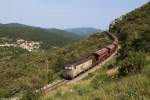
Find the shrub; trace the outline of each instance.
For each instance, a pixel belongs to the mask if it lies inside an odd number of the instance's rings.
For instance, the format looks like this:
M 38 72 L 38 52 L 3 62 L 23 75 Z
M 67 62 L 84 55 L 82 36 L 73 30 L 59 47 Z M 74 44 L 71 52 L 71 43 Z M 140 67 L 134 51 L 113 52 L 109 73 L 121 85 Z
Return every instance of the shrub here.
M 38 100 L 40 95 L 37 93 L 33 92 L 33 90 L 29 89 L 27 90 L 25 90 L 22 97 L 21 96 L 21 100 Z
M 133 52 L 130 52 L 126 58 L 124 60 L 120 61 L 119 66 L 119 71 L 120 75 L 127 75 L 129 73 L 133 73 L 140 72 L 143 67 L 144 67 L 145 61 L 145 57 L 144 53 L 140 52 L 141 51 L 137 52 L 131 51 Z

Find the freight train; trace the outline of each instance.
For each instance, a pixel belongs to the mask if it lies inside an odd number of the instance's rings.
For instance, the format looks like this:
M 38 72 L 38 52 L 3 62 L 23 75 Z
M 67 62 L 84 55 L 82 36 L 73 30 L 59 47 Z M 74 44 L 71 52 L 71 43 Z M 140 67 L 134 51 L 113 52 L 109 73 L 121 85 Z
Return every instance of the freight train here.
M 73 63 L 67 64 L 65 67 L 64 78 L 68 80 L 70 80 L 76 77 L 82 73 L 83 73 L 88 70 L 103 62 L 104 61 L 114 53 L 118 47 L 118 38 L 116 36 L 109 32 L 104 32 L 112 39 L 112 43 L 106 47 L 99 50 L 93 53 L 85 58 L 79 60 Z

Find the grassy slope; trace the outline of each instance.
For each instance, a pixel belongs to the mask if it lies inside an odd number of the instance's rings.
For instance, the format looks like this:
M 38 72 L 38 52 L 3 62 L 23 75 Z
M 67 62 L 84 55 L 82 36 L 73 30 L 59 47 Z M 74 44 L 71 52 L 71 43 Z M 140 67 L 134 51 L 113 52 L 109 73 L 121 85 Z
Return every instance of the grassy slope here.
M 114 80 L 109 76 L 106 73 L 108 69 L 107 70 L 107 65 L 104 66 L 102 70 L 100 70 L 95 73 L 91 74 L 88 78 L 76 83 L 66 86 L 59 88 L 56 90 L 50 93 L 46 96 L 40 99 L 45 100 L 140 100 L 144 99 L 145 100 L 149 100 L 150 96 L 150 83 L 149 78 L 150 68 L 150 64 L 149 60 L 150 58 L 147 59 L 147 63 L 146 65 L 142 71 L 143 72 L 138 74 L 132 75 L 130 75 L 127 77 L 115 80 Z
M 71 44 L 63 48 L 55 49 L 51 49 L 44 52 L 42 51 L 30 53 L 23 51 L 21 51 L 18 53 L 13 52 L 18 48 L 10 48 L 7 50 L 3 48 L 0 49 L 1 51 L 0 53 L 2 57 L 0 59 L 1 66 L 0 67 L 0 97 L 9 97 L 14 95 L 18 93 L 23 92 L 23 93 L 29 90 L 30 91 L 34 90 L 43 86 L 48 83 L 60 78 L 64 70 L 64 65 L 69 62 L 75 60 L 76 60 L 92 52 L 96 51 L 96 50 L 109 44 L 110 42 L 107 37 L 106 34 L 97 33 L 86 39 L 81 41 L 73 44 Z M 2 56 L 2 55 L 6 54 L 6 56 Z M 10 52 L 12 53 L 7 53 Z
M 113 32 L 119 33 L 118 35 L 120 38 L 122 46 L 123 45 L 125 45 L 125 47 L 129 45 L 131 49 L 140 50 L 141 50 L 141 48 L 147 52 L 146 56 L 147 54 L 146 64 L 140 73 L 133 74 L 129 74 L 128 76 L 117 79 L 113 79 L 113 77 L 108 76 L 107 73 L 108 68 L 107 65 L 103 67 L 103 69 L 98 71 L 95 73 L 90 75 L 90 77 L 79 82 L 68 86 L 61 87 L 41 99 L 46 100 L 95 100 L 149 100 L 150 98 L 150 68 L 149 41 L 149 35 L 150 19 L 149 13 L 150 9 L 150 1 L 149 3 L 138 9 L 130 13 L 129 13 L 123 17 L 123 20 L 117 22 L 117 24 L 111 29 L 109 29 Z M 135 41 L 139 41 L 140 39 L 140 43 L 135 45 Z M 147 35 L 142 35 L 145 34 Z

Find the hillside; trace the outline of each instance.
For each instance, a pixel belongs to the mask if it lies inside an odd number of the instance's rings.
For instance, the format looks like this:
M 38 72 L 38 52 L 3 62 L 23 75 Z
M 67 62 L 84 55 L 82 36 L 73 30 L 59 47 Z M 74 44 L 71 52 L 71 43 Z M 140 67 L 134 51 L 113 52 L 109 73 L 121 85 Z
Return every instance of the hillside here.
M 62 75 L 64 70 L 64 65 L 70 62 L 75 61 L 111 43 L 110 42 L 106 35 L 102 33 L 96 33 L 85 39 L 78 42 L 72 43 L 62 48 L 54 48 L 48 49 L 44 51 L 31 52 L 27 52 L 19 48 L 13 47 L 0 47 L 0 98 L 3 98 L 21 96 L 23 100 L 35 100 L 39 99 L 46 100 L 149 100 L 150 98 L 150 47 L 149 43 L 150 39 L 150 29 L 149 31 L 150 23 L 150 1 L 148 3 L 123 16 L 119 19 L 116 19 L 114 23 L 110 26 L 110 31 L 115 33 L 119 37 L 121 49 L 118 53 L 115 58 L 103 66 L 101 70 L 98 70 L 94 73 L 89 74 L 89 76 L 82 80 L 76 83 L 68 85 L 63 86 L 49 93 L 46 96 L 38 97 L 42 95 L 34 93 L 35 89 L 38 89 L 42 87 L 46 84 L 50 83 L 58 79 L 62 79 Z M 50 30 L 46 30 L 28 27 L 26 28 L 18 28 L 22 30 L 17 31 L 15 36 L 13 35 L 7 34 L 7 38 L 14 37 L 11 39 L 16 39 L 16 37 L 22 37 L 18 34 L 24 32 L 23 36 L 26 36 L 26 34 L 33 31 L 39 34 L 38 36 L 41 37 L 41 32 L 46 34 L 51 33 L 55 32 L 55 29 L 50 32 Z M 4 27 L 5 32 L 11 32 L 12 27 Z M 27 40 L 34 39 L 36 42 L 37 38 L 35 36 L 26 37 Z M 45 37 L 41 38 L 45 40 Z
M 43 51 L 35 52 L 31 52 L 31 53 L 24 51 L 21 49 L 12 47 L 10 48 L 0 47 L 0 65 L 1 63 L 0 70 L 0 98 L 5 97 L 17 96 L 24 95 L 29 98 L 26 100 L 29 100 L 30 97 L 34 97 L 34 93 L 35 89 L 39 89 L 39 88 L 44 86 L 44 85 L 54 81 L 54 80 L 61 79 L 64 69 L 64 65 L 68 63 L 79 59 L 86 56 L 91 53 L 109 44 L 110 42 L 106 34 L 102 33 L 95 33 L 95 34 L 84 40 L 68 45 L 63 48 L 55 48 Z
M 78 35 L 82 36 L 86 36 L 86 37 L 93 34 L 94 33 L 98 32 L 102 32 L 102 30 L 88 27 L 80 27 L 82 28 L 77 28 L 65 29 L 65 31 L 66 31 L 77 34 Z
M 133 47 L 138 50 L 139 49 L 144 49 L 144 51 L 149 52 L 150 52 L 150 47 L 149 43 L 150 39 L 150 13 L 149 15 L 150 11 L 150 2 L 148 2 L 148 3 L 141 7 L 123 16 L 122 16 L 121 20 L 117 19 L 116 18 L 116 22 L 110 29 L 110 31 L 117 33 L 118 37 L 119 37 L 121 42 L 125 44 L 123 45 L 128 45 Z
M 35 27 L 19 24 L 15 23 L 11 23 L 9 24 L 1 24 L 0 27 L 0 38 L 7 38 L 11 40 L 12 40 L 12 42 L 17 40 L 18 39 L 23 39 L 29 41 L 35 41 L 40 42 L 42 46 L 40 47 L 44 48 L 57 47 L 61 47 L 69 43 L 77 41 L 77 40 L 81 39 L 81 37 L 75 34 L 70 33 L 62 30 L 56 29 L 51 29 L 49 30 Z
M 115 22 L 110 26 L 110 30 L 111 32 L 115 32 L 118 36 L 120 40 L 120 43 L 121 49 L 116 57 L 116 59 L 114 59 L 105 65 L 104 65 L 102 70 L 100 70 L 95 73 L 89 75 L 89 77 L 85 78 L 85 79 L 71 85 L 67 85 L 56 90 L 41 98 L 43 100 L 55 100 L 59 99 L 64 100 L 149 100 L 150 98 L 150 47 L 149 43 L 150 39 L 150 6 L 150 2 L 148 2 L 148 3 L 123 16 L 120 18 L 115 20 Z
M 108 70 L 109 70 L 108 65 L 104 65 L 103 68 L 104 69 L 99 70 L 94 73 L 90 74 L 89 77 L 86 78 L 76 83 L 70 85 L 66 85 L 57 89 L 56 90 L 51 92 L 45 96 L 40 98 L 42 99 L 40 100 L 144 100 L 149 100 L 150 96 L 149 97 L 150 91 L 149 83 L 150 84 L 149 78 L 150 66 L 149 59 L 150 61 L 149 57 L 146 62 L 147 63 L 145 67 L 143 68 L 142 72 L 137 74 L 131 75 L 127 77 L 115 79 L 113 76 L 108 76 L 107 71 Z M 114 64 L 115 62 L 116 61 L 111 61 L 107 64 Z

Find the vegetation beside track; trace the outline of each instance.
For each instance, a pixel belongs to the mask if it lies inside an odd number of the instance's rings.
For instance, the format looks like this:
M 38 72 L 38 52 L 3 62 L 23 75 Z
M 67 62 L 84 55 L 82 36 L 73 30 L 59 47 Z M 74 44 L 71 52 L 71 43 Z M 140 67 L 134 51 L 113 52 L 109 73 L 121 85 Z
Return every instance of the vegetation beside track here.
M 150 2 L 148 2 L 148 3 L 123 16 L 122 18 L 117 20 L 116 22 L 110 29 L 111 32 L 115 32 L 118 37 L 119 37 L 121 46 L 122 47 L 116 60 L 114 63 L 108 66 L 104 66 L 102 70 L 97 71 L 96 73 L 92 74 L 87 78 L 79 82 L 68 86 L 62 87 L 42 98 L 42 99 L 47 100 L 51 99 L 52 100 L 57 100 L 61 99 L 68 100 L 121 100 L 149 100 L 150 98 L 150 47 L 149 43 L 150 39 L 150 29 L 149 31 L 150 23 Z M 107 71 L 111 68 L 119 67 L 118 68 L 118 73 L 113 75 L 107 75 Z
M 100 33 L 95 33 L 95 34 L 84 40 L 68 45 L 63 48 L 56 48 L 43 51 L 32 52 L 28 52 L 24 50 L 18 48 L 12 47 L 0 47 L 0 62 L 1 66 L 0 67 L 0 98 L 5 97 L 7 98 L 10 97 L 23 95 L 23 97 L 27 97 L 28 99 L 34 97 L 36 97 L 36 94 L 34 92 L 35 90 L 40 88 L 47 84 L 48 84 L 58 79 L 61 79 L 64 71 L 64 65 L 71 61 L 73 61 L 81 58 L 107 45 L 111 42 L 108 38 L 106 34 Z
M 97 73 L 93 73 L 83 80 L 76 83 L 72 84 L 68 86 L 67 85 L 59 88 L 57 90 L 50 92 L 47 96 L 40 98 L 43 100 L 121 100 L 119 99 L 127 100 L 131 99 L 132 100 L 139 100 L 143 99 L 145 100 L 149 100 L 150 96 L 150 86 L 149 88 L 150 83 L 149 78 L 150 68 L 150 64 L 147 57 L 146 64 L 146 66 L 142 69 L 141 73 L 135 74 L 131 74 L 126 77 L 123 77 L 117 78 L 113 76 L 109 76 L 107 73 L 107 72 L 110 68 L 109 67 L 110 64 L 114 64 L 115 62 L 116 61 L 111 61 L 103 67 L 104 68 L 95 72 Z

